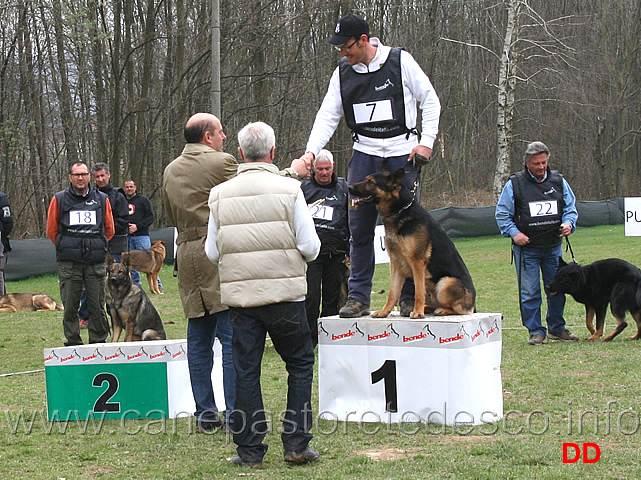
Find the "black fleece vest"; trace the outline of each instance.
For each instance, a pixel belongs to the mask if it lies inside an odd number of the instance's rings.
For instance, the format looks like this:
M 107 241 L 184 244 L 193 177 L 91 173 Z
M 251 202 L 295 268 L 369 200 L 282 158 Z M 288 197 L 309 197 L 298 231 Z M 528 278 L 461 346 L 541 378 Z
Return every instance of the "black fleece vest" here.
M 364 73 L 356 73 L 346 59 L 342 57 L 339 69 L 341 94 L 345 119 L 347 124 L 355 134 L 373 138 L 389 138 L 410 132 L 406 125 L 404 100 L 400 60 L 401 48 L 392 48 L 386 61 L 380 69 L 372 72 Z
M 525 170 L 511 176 L 515 202 L 515 222 L 520 231 L 526 234 L 530 239 L 529 247 L 554 247 L 561 243 L 559 228 L 561 223 L 564 205 L 563 196 L 563 176 L 557 171 L 548 169 L 547 176 L 543 182 L 538 182 Z
M 58 261 L 72 261 L 87 264 L 95 264 L 104 262 L 107 249 L 107 240 L 105 234 L 104 221 L 107 195 L 92 188 L 85 197 L 76 194 L 70 187 L 65 190 L 56 194 L 59 211 L 59 230 L 56 241 L 56 255 Z

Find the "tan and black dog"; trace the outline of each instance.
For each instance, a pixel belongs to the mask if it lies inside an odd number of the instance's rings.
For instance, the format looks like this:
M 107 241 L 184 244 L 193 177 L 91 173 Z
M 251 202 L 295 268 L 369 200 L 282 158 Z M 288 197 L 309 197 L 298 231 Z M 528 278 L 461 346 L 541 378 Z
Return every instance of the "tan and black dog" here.
M 158 286 L 158 275 L 163 265 L 166 254 L 166 250 L 164 246 L 166 242 L 158 240 L 152 242 L 151 249 L 143 250 L 133 250 L 126 252 L 122 252 L 120 260 L 130 268 L 138 271 L 146 273 L 150 291 L 155 294 L 162 294 Z
M 106 290 L 106 301 L 112 321 L 112 328 L 113 332 L 112 341 L 118 343 L 123 328 L 125 332 L 125 342 L 145 340 L 166 340 L 166 334 L 160 316 L 142 288 L 133 282 L 126 264 L 114 263 L 107 267 Z
M 41 311 L 65 310 L 62 304 L 56 302 L 52 296 L 40 293 L 14 293 L 0 296 L 0 312 L 18 312 Z
M 405 173 L 402 168 L 390 174 L 384 161 L 380 172 L 367 176 L 364 181 L 349 187 L 350 193 L 361 201 L 370 198 L 374 200 L 378 213 L 382 218 L 385 229 L 385 245 L 390 258 L 391 282 L 388 300 L 383 309 L 372 313 L 372 317 L 387 317 L 398 302 L 402 286 L 406 278 L 413 278 L 415 286 L 415 303 L 410 318 L 422 318 L 427 313 L 438 315 L 470 314 L 475 312 L 475 300 L 476 294 L 472 279 L 466 266 L 448 235 L 426 210 L 415 200 L 412 193 L 401 183 Z

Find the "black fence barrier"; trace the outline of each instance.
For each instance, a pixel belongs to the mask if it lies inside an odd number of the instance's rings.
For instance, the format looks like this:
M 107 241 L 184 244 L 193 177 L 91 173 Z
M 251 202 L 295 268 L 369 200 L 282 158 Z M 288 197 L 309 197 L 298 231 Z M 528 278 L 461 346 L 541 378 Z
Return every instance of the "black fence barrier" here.
M 7 281 L 14 281 L 41 275 L 56 273 L 55 248 L 49 239 L 11 240 L 12 250 L 8 256 L 5 268 L 5 277 Z M 429 211 L 452 238 L 499 235 L 499 231 L 494 218 L 494 205 L 484 207 L 449 207 Z M 610 200 L 600 201 L 577 201 L 577 209 L 579 213 L 578 227 L 588 227 L 602 225 L 624 224 L 624 198 L 615 198 Z M 174 256 L 174 231 L 172 227 L 150 230 L 150 236 L 152 240 L 165 240 L 167 253 L 165 260 L 165 264 L 173 264 Z

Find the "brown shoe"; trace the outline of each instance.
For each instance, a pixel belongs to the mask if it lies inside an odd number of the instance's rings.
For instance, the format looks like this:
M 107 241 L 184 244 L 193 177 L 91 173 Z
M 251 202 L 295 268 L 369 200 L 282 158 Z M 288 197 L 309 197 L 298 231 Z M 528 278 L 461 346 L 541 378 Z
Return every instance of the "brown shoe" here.
M 541 334 L 535 334 L 531 335 L 529 340 L 527 344 L 532 345 L 547 344 L 547 340 L 545 336 Z
M 554 334 L 550 332 L 548 332 L 548 338 L 552 340 L 569 341 L 577 341 L 580 339 L 579 338 L 576 334 L 572 334 L 569 330 L 565 330 L 559 334 Z
M 354 299 L 349 298 L 346 303 L 339 311 L 339 317 L 344 318 L 353 318 L 357 317 L 366 316 L 370 314 L 369 305 L 360 302 Z

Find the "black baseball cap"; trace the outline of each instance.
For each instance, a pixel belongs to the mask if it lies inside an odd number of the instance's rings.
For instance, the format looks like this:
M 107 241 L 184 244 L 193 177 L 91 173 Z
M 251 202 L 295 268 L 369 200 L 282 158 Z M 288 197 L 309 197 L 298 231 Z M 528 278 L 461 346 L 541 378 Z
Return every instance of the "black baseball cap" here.
M 333 37 L 328 40 L 328 43 L 332 45 L 339 46 L 343 45 L 349 41 L 353 37 L 359 38 L 361 34 L 365 34 L 369 35 L 369 24 L 365 19 L 353 14 L 349 14 L 339 19 L 336 25 Z

